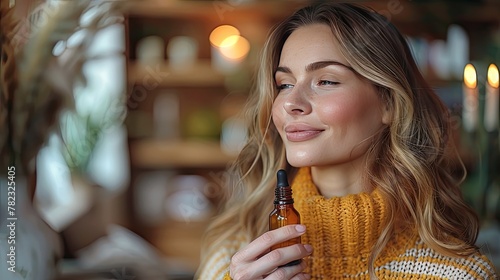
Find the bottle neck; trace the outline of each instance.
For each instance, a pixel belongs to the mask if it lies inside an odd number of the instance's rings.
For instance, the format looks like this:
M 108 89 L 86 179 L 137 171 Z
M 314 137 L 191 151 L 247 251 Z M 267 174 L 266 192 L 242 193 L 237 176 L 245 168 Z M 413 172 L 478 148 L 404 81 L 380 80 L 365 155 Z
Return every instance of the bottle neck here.
M 295 203 L 292 197 L 292 190 L 290 186 L 286 186 L 284 187 L 276 187 L 275 192 L 275 197 L 274 204 L 277 205 L 287 205 Z

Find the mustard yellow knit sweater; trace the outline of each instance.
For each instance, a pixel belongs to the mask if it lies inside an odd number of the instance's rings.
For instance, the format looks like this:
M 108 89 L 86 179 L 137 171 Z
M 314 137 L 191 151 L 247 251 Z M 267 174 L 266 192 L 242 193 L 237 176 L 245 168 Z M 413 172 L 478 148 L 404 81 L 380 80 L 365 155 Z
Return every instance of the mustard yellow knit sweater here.
M 378 190 L 368 193 L 363 193 L 341 197 L 326 198 L 321 195 L 312 181 L 309 168 L 301 168 L 298 173 L 292 185 L 295 208 L 300 212 L 302 224 L 306 225 L 307 231 L 302 237 L 302 243 L 312 245 L 314 249 L 313 254 L 307 259 L 308 265 L 306 272 L 311 274 L 312 279 L 369 279 L 368 270 L 368 258 L 370 254 L 370 250 L 382 231 L 382 222 L 387 214 L 384 206 L 384 202 Z M 404 230 L 396 234 L 389 242 L 384 250 L 375 261 L 375 272 L 379 279 L 499 279 L 492 264 L 485 256 L 479 253 L 466 258 L 451 258 L 437 253 L 422 242 L 415 230 Z M 212 256 L 200 275 L 201 280 L 229 279 L 228 269 L 231 256 L 249 241 L 236 236 L 233 240 L 228 240 L 227 245 Z

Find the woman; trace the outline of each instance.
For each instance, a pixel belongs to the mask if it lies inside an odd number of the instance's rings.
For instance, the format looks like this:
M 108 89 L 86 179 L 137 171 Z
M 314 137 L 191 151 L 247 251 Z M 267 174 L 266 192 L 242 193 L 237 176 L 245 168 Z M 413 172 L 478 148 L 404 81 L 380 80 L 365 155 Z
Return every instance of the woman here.
M 209 228 L 200 268 L 196 277 L 203 279 L 326 279 L 352 278 L 359 279 L 398 278 L 496 279 L 492 263 L 474 246 L 478 230 L 478 218 L 462 199 L 454 163 L 460 162 L 457 154 L 447 149 L 451 144 L 448 110 L 420 75 L 403 36 L 385 18 L 373 11 L 350 4 L 325 3 L 301 9 L 276 27 L 265 44 L 255 94 L 248 107 L 248 118 L 251 122 L 248 142 L 230 171 L 228 199 L 224 209 Z M 268 215 L 271 211 L 276 172 L 281 168 L 285 168 L 290 175 L 296 208 L 301 214 L 301 225 L 291 225 L 268 232 Z M 299 236 L 303 243 L 270 251 L 272 245 Z M 306 261 L 294 266 L 281 266 L 300 257 Z

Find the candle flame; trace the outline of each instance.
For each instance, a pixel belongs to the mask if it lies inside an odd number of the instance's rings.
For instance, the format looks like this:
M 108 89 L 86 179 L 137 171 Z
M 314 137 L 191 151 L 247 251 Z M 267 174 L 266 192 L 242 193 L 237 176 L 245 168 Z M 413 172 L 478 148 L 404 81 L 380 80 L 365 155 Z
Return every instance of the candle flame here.
M 250 45 L 247 39 L 238 35 L 234 35 L 227 38 L 221 43 L 220 48 L 221 54 L 230 59 L 235 60 L 242 60 L 249 53 Z
M 209 42 L 210 40 L 211 44 L 217 47 L 220 47 L 223 41 L 229 37 L 232 36 L 236 35 L 240 35 L 240 31 L 235 27 L 230 25 L 221 25 L 214 29 L 211 33 L 209 37 Z
M 464 81 L 465 85 L 469 88 L 476 88 L 477 84 L 477 78 L 476 71 L 473 65 L 472 64 L 468 64 L 465 66 L 464 73 Z
M 500 87 L 499 86 L 499 71 L 495 64 L 490 64 L 488 68 L 487 76 L 488 84 L 493 87 L 496 88 Z

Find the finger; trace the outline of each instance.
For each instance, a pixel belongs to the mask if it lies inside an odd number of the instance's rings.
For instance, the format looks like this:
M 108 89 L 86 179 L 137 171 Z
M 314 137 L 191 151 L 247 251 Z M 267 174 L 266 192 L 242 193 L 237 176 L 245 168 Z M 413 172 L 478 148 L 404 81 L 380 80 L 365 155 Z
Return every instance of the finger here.
M 306 257 L 312 253 L 312 246 L 307 244 L 306 245 L 300 244 L 296 244 L 288 247 L 281 248 L 271 251 L 253 263 L 252 266 L 255 266 L 255 269 L 261 269 L 265 271 L 266 267 L 267 268 L 273 269 L 287 264 L 293 261 L 300 260 Z M 301 263 L 305 263 L 304 261 Z
M 301 260 L 301 263 L 288 267 L 304 267 L 298 271 L 301 271 L 306 266 L 306 262 L 301 259 L 305 257 L 312 253 L 312 246 L 308 245 L 298 244 L 274 250 L 268 253 L 261 258 L 251 263 L 245 265 L 239 269 L 244 271 L 246 275 L 247 274 L 251 274 L 251 277 L 257 277 L 261 275 L 270 275 L 274 273 L 282 268 L 289 268 L 284 265 L 297 260 Z M 278 271 L 278 275 L 283 272 Z
M 294 279 L 299 280 L 310 279 L 310 277 L 308 278 L 307 274 L 303 273 L 303 271 L 306 267 L 306 263 L 305 262 L 301 262 L 300 264 L 292 266 L 286 267 L 282 267 L 277 269 L 270 274 L 265 277 L 264 279 L 268 280 L 272 280 L 279 279 L 279 280 L 286 279 Z
M 238 263 L 251 261 L 256 259 L 264 253 L 269 250 L 271 246 L 293 238 L 302 235 L 305 231 L 305 226 L 301 225 L 288 225 L 265 233 L 250 243 L 237 253 L 233 256 L 233 260 Z
M 300 271 L 307 267 L 307 260 L 303 259 L 312 253 L 313 250 L 311 245 L 296 244 L 294 245 L 274 250 L 268 253 L 261 258 L 252 262 L 235 265 L 232 261 L 230 267 L 230 272 L 233 279 L 262 279 L 262 275 L 270 275 L 281 268 L 288 269 L 284 271 L 291 271 L 287 268 L 293 267 L 296 268 Z M 295 265 L 279 267 L 281 266 L 300 259 L 301 262 Z
M 306 267 L 306 262 L 302 259 L 312 253 L 312 245 L 295 244 L 295 245 L 290 246 L 274 250 L 266 254 L 262 258 L 250 262 L 236 263 L 233 260 L 230 265 L 230 271 L 233 279 L 259 279 L 263 275 L 270 275 L 281 268 L 277 268 L 294 260 L 302 260 L 302 263 L 289 267 Z M 298 270 L 300 271 L 304 269 L 303 268 Z M 288 268 L 287 266 L 282 268 Z
M 300 273 L 296 275 L 292 278 L 289 280 L 307 280 L 311 279 L 311 275 L 306 273 Z

